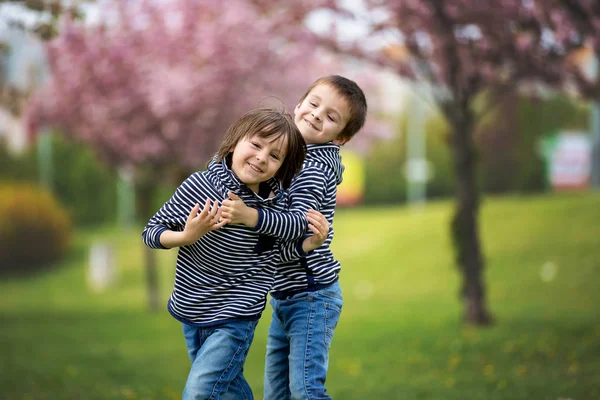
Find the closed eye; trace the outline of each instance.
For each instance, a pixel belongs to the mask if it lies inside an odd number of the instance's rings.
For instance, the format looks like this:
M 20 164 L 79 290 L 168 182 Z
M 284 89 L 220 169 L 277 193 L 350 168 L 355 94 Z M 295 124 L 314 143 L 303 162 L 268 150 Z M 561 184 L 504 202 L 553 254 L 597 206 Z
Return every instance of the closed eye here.
M 271 158 L 272 156 L 275 160 L 279 160 L 279 156 L 276 154 L 271 154 Z
M 335 122 L 335 119 L 330 115 L 327 116 L 330 121 Z
M 259 143 L 255 142 L 251 142 L 252 146 L 256 148 L 260 148 L 261 147 Z

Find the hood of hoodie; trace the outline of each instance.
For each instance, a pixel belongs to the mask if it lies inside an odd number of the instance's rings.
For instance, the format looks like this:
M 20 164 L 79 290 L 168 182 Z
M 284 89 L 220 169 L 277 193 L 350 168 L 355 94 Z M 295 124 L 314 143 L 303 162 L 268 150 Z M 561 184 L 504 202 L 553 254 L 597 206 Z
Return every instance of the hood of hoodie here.
M 275 196 L 268 198 L 263 198 L 261 197 L 250 189 L 242 182 L 238 178 L 228 166 L 226 159 L 219 161 L 218 162 L 216 156 L 208 163 L 208 170 L 216 175 L 228 190 L 244 200 L 247 205 L 251 205 L 246 201 L 251 199 L 251 204 L 262 203 L 277 202 L 282 198 L 284 193 L 281 182 L 276 178 L 269 179 L 266 183 L 268 184 Z
M 341 183 L 343 178 L 343 173 L 345 168 L 342 163 L 342 158 L 340 154 L 340 147 L 329 142 L 325 144 L 311 144 L 307 145 L 307 152 L 305 160 L 305 164 L 315 163 L 324 165 L 330 168 L 336 176 L 336 182 L 338 186 Z

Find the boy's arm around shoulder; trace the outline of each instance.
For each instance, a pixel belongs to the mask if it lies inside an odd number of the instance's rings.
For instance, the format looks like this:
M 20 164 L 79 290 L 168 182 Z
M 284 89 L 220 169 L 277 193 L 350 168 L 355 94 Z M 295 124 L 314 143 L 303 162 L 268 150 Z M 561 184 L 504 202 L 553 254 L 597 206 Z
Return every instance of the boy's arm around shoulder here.
M 306 257 L 309 253 L 323 245 L 329 237 L 331 230 L 328 220 L 319 212 L 314 210 L 307 211 L 308 228 L 313 233 L 297 240 L 289 241 L 283 240 L 280 245 L 280 262 L 287 262 Z
M 283 238 L 285 240 L 295 240 L 303 237 L 309 227 L 307 221 L 307 211 L 312 210 L 320 211 L 322 204 L 326 202 L 326 196 L 329 191 L 328 187 L 332 185 L 335 187 L 335 177 L 324 170 L 314 167 L 307 167 L 302 169 L 298 175 L 293 181 L 289 191 L 289 204 L 288 211 L 276 211 L 264 209 L 257 209 L 257 222 L 255 228 L 259 233 Z

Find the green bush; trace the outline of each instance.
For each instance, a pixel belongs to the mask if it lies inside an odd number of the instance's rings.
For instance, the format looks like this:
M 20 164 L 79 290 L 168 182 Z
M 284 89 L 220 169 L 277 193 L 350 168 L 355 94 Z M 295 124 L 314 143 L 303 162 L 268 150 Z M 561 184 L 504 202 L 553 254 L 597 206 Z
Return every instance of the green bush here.
M 394 139 L 377 143 L 372 147 L 365 161 L 365 190 L 364 203 L 369 204 L 401 203 L 407 200 L 406 158 L 407 136 L 407 114 L 398 118 L 396 130 L 398 134 Z M 438 114 L 426 121 L 424 125 L 426 156 L 430 169 L 430 177 L 426 187 L 426 194 L 428 198 L 451 196 L 454 192 L 454 179 L 450 148 L 447 143 L 448 127 L 442 116 Z
M 544 137 L 564 130 L 587 131 L 589 120 L 589 110 L 586 104 L 563 95 L 558 95 L 542 101 L 524 98 L 519 99 L 517 111 L 518 124 L 521 135 L 520 139 L 521 145 L 517 150 L 519 171 L 514 180 L 514 190 L 518 192 L 530 192 L 544 190 L 548 185 L 546 178 L 545 164 L 539 150 L 540 140 Z
M 406 178 L 404 172 L 405 157 L 404 144 L 404 135 L 399 135 L 392 139 L 375 143 L 370 150 L 365 160 L 365 185 L 363 201 L 366 204 L 373 204 L 400 203 L 405 201 L 406 197 Z M 401 120 L 400 124 L 405 121 Z
M 538 150 L 540 140 L 545 136 L 561 130 L 585 131 L 589 112 L 585 106 L 565 96 L 555 96 L 542 101 L 513 96 L 509 96 L 478 122 L 475 132 L 475 140 L 477 148 L 477 173 L 478 185 L 483 193 L 510 193 L 539 192 L 546 189 L 544 162 Z M 398 133 L 394 139 L 376 144 L 371 149 L 365 161 L 366 184 L 364 202 L 368 204 L 393 203 L 405 203 L 407 195 L 405 167 L 406 161 L 406 138 L 408 111 L 396 120 Z M 435 113 L 425 122 L 424 131 L 426 138 L 426 156 L 432 171 L 426 190 L 427 198 L 454 196 L 455 175 L 449 139 L 450 135 L 449 126 L 441 113 Z
M 53 134 L 51 142 L 52 164 L 52 187 L 54 195 L 67 209 L 74 223 L 81 225 L 92 225 L 115 221 L 117 210 L 117 176 L 110 168 L 98 161 L 92 151 L 84 146 L 69 141 L 58 134 Z M 0 140 L 0 180 L 38 182 L 40 177 L 37 149 L 35 144 L 22 154 L 11 154 Z
M 30 151 L 17 155 L 10 152 L 5 141 L 0 139 L 0 180 L 17 181 L 37 181 L 39 176 L 37 160 L 34 152 Z
M 54 169 L 53 190 L 58 199 L 65 205 L 75 222 L 80 225 L 92 225 L 115 221 L 117 210 L 117 174 L 106 165 L 100 162 L 92 151 L 83 145 L 71 142 L 58 135 L 53 136 L 53 165 Z
M 16 184 L 0 183 L 0 272 L 14 271 L 18 272 L 55 261 L 61 259 L 66 253 L 71 234 L 71 225 L 69 217 L 66 211 L 47 190 L 41 188 L 31 184 Z

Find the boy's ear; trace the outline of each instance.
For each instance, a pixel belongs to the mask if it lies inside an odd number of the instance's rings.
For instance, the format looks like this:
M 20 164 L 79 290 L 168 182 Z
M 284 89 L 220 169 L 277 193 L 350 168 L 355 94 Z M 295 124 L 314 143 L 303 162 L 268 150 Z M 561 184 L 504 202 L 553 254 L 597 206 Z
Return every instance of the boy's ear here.
M 335 139 L 331 142 L 335 145 L 341 146 L 348 142 L 350 140 L 347 138 L 342 137 L 340 138 Z

